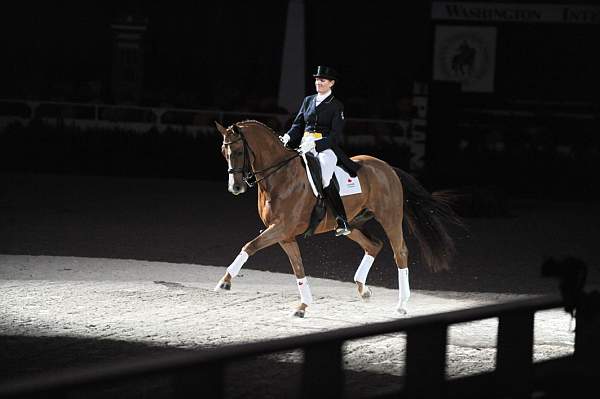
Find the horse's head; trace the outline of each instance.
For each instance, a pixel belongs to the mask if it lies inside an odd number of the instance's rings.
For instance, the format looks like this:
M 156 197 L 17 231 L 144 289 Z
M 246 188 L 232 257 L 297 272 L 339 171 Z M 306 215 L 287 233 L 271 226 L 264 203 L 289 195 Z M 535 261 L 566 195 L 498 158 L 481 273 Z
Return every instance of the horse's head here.
M 248 147 L 240 128 L 235 125 L 225 128 L 217 122 L 215 122 L 217 129 L 223 136 L 223 143 L 221 149 L 222 154 L 228 164 L 228 171 L 229 175 L 228 184 L 228 191 L 235 195 L 238 195 L 246 192 L 247 188 L 248 179 L 253 177 L 250 162 L 250 156 Z
M 261 122 L 253 120 L 245 120 L 225 128 L 215 121 L 217 129 L 223 137 L 222 153 L 228 164 L 229 182 L 229 191 L 236 195 L 246 192 L 247 188 L 258 184 L 278 172 L 292 160 L 299 156 L 297 152 L 285 148 L 281 142 L 278 135 L 269 127 Z

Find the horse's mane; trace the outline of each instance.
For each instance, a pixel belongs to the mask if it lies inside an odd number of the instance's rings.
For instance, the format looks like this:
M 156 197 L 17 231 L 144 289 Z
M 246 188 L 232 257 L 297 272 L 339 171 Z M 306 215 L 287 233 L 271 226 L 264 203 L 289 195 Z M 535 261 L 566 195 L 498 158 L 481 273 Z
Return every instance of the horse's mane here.
M 289 148 L 288 148 L 283 144 L 279 138 L 279 134 L 273 129 L 264 123 L 257 120 L 251 119 L 241 121 L 231 124 L 228 129 L 235 127 L 242 127 L 239 125 L 250 124 L 257 125 L 265 129 L 275 139 L 275 143 L 279 144 L 279 146 L 289 152 L 295 151 Z
M 268 131 L 273 135 L 276 136 L 280 136 L 273 129 L 264 123 L 257 120 L 249 119 L 237 122 L 231 125 L 230 128 L 234 125 L 238 126 L 238 128 L 240 124 L 248 124 L 246 123 L 256 124 L 264 128 Z

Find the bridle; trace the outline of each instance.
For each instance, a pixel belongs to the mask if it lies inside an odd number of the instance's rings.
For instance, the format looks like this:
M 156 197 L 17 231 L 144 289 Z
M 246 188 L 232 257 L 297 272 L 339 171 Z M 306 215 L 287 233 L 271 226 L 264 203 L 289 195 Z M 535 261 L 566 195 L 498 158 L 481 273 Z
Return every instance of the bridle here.
M 234 124 L 230 127 L 238 137 L 236 139 L 226 142 L 224 138 L 223 145 L 228 146 L 240 141 L 243 143 L 243 163 L 242 167 L 228 169 L 228 174 L 233 174 L 238 173 L 242 174 L 242 180 L 250 187 L 252 187 L 271 176 L 286 165 L 295 158 L 301 155 L 298 153 L 275 164 L 260 170 L 254 170 L 252 163 L 252 159 L 256 159 L 256 157 L 249 145 L 239 126 Z M 261 178 L 257 179 L 256 175 L 260 175 L 260 174 L 264 175 Z
M 224 138 L 223 145 L 225 146 L 229 146 L 239 141 L 243 141 L 243 166 L 238 168 L 232 168 L 228 169 L 228 174 L 242 173 L 242 179 L 250 188 L 256 184 L 256 178 L 255 174 L 252 170 L 250 157 L 249 155 L 251 152 L 254 158 L 254 154 L 248 145 L 245 138 L 239 129 L 233 128 L 234 132 L 239 136 L 234 140 L 226 142 Z

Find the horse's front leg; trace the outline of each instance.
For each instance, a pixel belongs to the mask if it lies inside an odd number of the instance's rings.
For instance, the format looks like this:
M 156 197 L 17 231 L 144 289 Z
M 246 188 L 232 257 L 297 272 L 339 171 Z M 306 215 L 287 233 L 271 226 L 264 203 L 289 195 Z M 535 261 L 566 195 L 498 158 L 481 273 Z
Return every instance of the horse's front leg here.
M 300 296 L 300 303 L 295 311 L 294 310 L 293 316 L 302 318 L 304 317 L 306 308 L 311 304 L 313 300 L 309 284 L 305 275 L 299 247 L 295 239 L 279 242 L 279 243 L 288 256 L 291 265 L 295 276 Z
M 231 279 L 237 276 L 242 267 L 248 259 L 251 256 L 258 251 L 282 240 L 282 232 L 283 230 L 279 224 L 272 224 L 254 239 L 244 245 L 238 255 L 228 268 L 225 274 L 219 281 L 214 289 L 215 291 L 226 290 L 231 290 Z

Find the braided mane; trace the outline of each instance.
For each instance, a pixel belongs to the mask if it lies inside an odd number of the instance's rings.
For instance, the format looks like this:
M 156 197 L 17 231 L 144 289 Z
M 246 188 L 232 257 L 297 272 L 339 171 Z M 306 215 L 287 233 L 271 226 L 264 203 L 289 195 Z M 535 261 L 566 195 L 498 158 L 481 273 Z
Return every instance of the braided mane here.
M 239 122 L 236 122 L 235 125 L 239 127 L 239 125 L 244 124 L 250 123 L 251 124 L 257 124 L 265 128 L 272 134 L 276 136 L 278 136 L 278 134 L 270 127 L 264 123 L 257 120 L 249 119 L 248 120 L 244 120 Z

